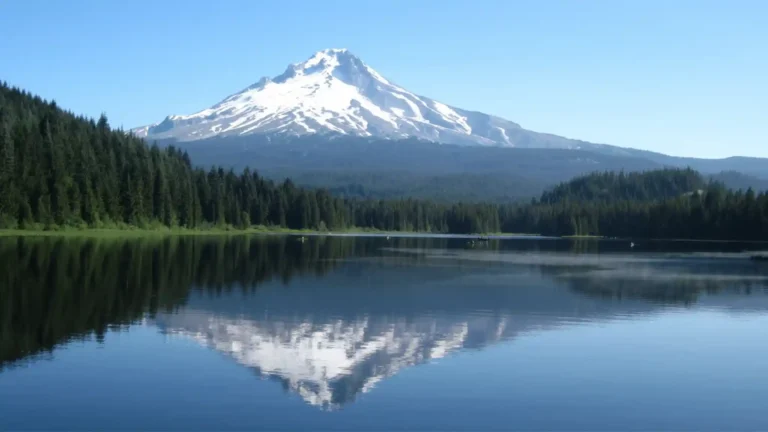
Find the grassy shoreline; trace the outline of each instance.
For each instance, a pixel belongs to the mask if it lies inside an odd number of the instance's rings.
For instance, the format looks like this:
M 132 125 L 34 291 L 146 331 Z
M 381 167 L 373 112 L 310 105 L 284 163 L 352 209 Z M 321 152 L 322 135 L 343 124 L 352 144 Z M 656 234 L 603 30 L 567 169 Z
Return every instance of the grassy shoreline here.
M 300 235 L 323 236 L 365 234 L 380 235 L 403 236 L 434 235 L 438 234 L 451 235 L 450 233 L 441 233 L 398 231 L 385 231 L 367 228 L 351 228 L 333 231 L 321 231 L 305 229 L 300 230 L 281 227 L 256 226 L 246 229 L 240 229 L 229 227 L 217 227 L 193 229 L 181 228 L 147 228 L 131 227 L 109 228 L 92 228 L 60 227 L 56 229 L 0 229 L 0 238 L 5 237 L 109 237 L 113 238 L 130 237 L 177 236 L 226 236 L 249 235 Z M 503 233 L 490 233 L 488 234 L 465 234 L 469 236 L 502 236 L 535 237 L 539 234 Z
M 554 237 L 525 233 L 484 233 L 462 234 L 402 231 L 384 231 L 367 228 L 351 228 L 333 231 L 300 230 L 281 227 L 255 226 L 245 229 L 241 229 L 230 227 L 215 227 L 191 229 L 183 228 L 142 228 L 130 226 L 124 227 L 98 228 L 59 227 L 55 229 L 0 229 L 0 238 L 19 237 L 72 237 L 95 238 L 136 238 L 182 236 L 231 236 L 254 235 L 290 235 L 325 236 L 367 235 L 401 237 L 426 236 L 433 236 L 438 235 L 470 238 L 475 237 L 523 238 L 528 237 L 539 237 L 553 239 L 578 240 L 631 240 L 627 238 L 611 238 L 602 236 L 586 235 L 575 235 Z M 703 239 L 670 239 L 651 238 L 647 239 L 635 239 L 635 241 L 657 242 L 661 241 L 668 242 L 757 243 L 762 244 L 767 242 L 763 241 Z
M 32 230 L 16 229 L 10 229 L 0 230 L 0 237 L 61 237 L 65 236 L 80 237 L 134 237 L 157 236 L 178 236 L 237 235 L 260 234 L 310 234 L 315 232 L 308 230 L 295 230 L 284 228 L 262 227 L 256 227 L 245 229 L 211 228 L 207 229 L 188 229 L 184 228 L 148 229 L 131 227 L 133 228 L 69 228 L 50 230 L 44 230 L 36 229 Z

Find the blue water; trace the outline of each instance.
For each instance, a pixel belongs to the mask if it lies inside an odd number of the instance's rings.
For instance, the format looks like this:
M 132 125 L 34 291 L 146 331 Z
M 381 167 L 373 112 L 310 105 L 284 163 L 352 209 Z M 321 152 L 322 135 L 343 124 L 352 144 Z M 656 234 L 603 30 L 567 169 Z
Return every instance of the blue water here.
M 505 239 L 478 251 L 442 239 L 413 244 L 383 244 L 384 239 L 331 239 L 322 245 L 281 243 L 186 240 L 174 245 L 105 245 L 15 245 L 17 280 L 3 288 L 1 300 L 27 312 L 2 322 L 3 366 L 0 370 L 0 429 L 7 430 L 539 430 L 768 430 L 765 402 L 768 398 L 768 290 L 768 268 L 730 253 L 650 252 L 629 253 L 615 250 L 570 251 L 547 244 L 534 250 Z M 36 278 L 41 260 L 28 257 L 70 248 L 79 266 L 50 264 L 57 278 Z M 104 331 L 71 324 L 104 309 Z M 111 252 L 127 277 L 99 280 L 111 262 Z M 47 333 L 53 328 L 68 329 L 48 344 Z M 33 302 L 46 303 L 35 316 Z M 105 265 L 88 271 L 90 261 Z M 181 260 L 179 252 L 195 250 Z M 78 280 L 77 273 L 94 273 Z

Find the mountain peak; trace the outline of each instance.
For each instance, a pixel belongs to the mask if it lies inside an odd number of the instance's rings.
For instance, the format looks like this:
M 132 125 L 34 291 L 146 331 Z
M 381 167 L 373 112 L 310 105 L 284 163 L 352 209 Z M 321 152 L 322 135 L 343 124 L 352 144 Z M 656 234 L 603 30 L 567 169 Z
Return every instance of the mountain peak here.
M 319 55 L 330 56 L 334 56 L 342 54 L 348 54 L 352 55 L 348 49 L 344 48 L 327 48 L 329 49 L 324 49 L 317 52 L 312 56 L 315 57 Z
M 296 65 L 305 68 L 311 68 L 324 63 L 336 63 L 343 61 L 355 60 L 359 61 L 360 60 L 345 48 L 333 48 L 329 49 L 325 49 L 317 52 L 307 60 L 304 62 Z
M 318 74 L 334 75 L 338 78 L 342 79 L 358 72 L 367 72 L 368 68 L 361 60 L 346 49 L 333 48 L 319 51 L 305 61 L 300 63 L 295 63 L 288 66 L 284 73 L 272 79 L 273 82 L 282 83 L 299 76 Z
M 326 49 L 317 52 L 305 61 L 301 63 L 291 65 L 304 69 L 316 67 L 317 65 L 329 62 L 338 62 L 340 57 L 355 57 L 345 49 Z
M 134 129 L 137 135 L 157 139 L 172 138 L 182 141 L 198 140 L 220 135 L 276 134 L 300 135 L 322 133 L 353 135 L 395 139 L 413 137 L 447 143 L 514 146 L 509 137 L 520 127 L 514 123 L 483 114 L 461 110 L 415 94 L 392 83 L 345 48 L 331 48 L 316 52 L 305 61 L 289 65 L 282 74 L 271 78 L 265 78 L 209 108 L 190 115 L 171 115 L 158 124 Z

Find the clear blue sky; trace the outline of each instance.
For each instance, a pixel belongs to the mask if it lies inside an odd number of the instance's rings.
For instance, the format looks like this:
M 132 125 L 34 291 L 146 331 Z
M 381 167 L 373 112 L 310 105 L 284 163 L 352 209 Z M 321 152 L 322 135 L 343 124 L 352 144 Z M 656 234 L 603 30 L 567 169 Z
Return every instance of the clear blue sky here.
M 303 61 L 318 49 L 346 47 L 391 80 L 412 91 L 455 106 L 500 115 L 531 129 L 592 141 L 682 155 L 706 157 L 737 155 L 768 156 L 768 0 L 649 0 L 491 1 L 411 0 L 355 1 L 167 0 L 0 0 L 0 78 L 50 99 L 71 110 L 93 116 L 106 112 L 112 124 L 128 128 L 161 121 L 166 115 L 190 113 L 209 106 L 265 76 L 279 75 L 289 63 Z

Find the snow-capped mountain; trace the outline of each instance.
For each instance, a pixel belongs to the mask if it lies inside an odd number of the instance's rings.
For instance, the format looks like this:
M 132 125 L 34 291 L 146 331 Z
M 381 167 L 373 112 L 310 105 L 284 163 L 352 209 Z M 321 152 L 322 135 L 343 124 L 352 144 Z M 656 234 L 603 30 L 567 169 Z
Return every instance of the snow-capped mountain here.
M 578 148 L 583 142 L 542 134 L 532 141 L 529 135 L 535 133 L 524 130 L 516 123 L 485 114 L 458 109 L 413 93 L 389 81 L 346 49 L 328 49 L 318 52 L 304 62 L 290 65 L 285 72 L 271 79 L 265 78 L 209 108 L 190 115 L 171 115 L 159 123 L 134 129 L 136 135 L 153 139 L 173 138 L 182 141 L 200 140 L 210 137 L 255 134 L 339 134 L 383 138 L 399 138 L 414 137 L 445 143 L 532 147 Z

